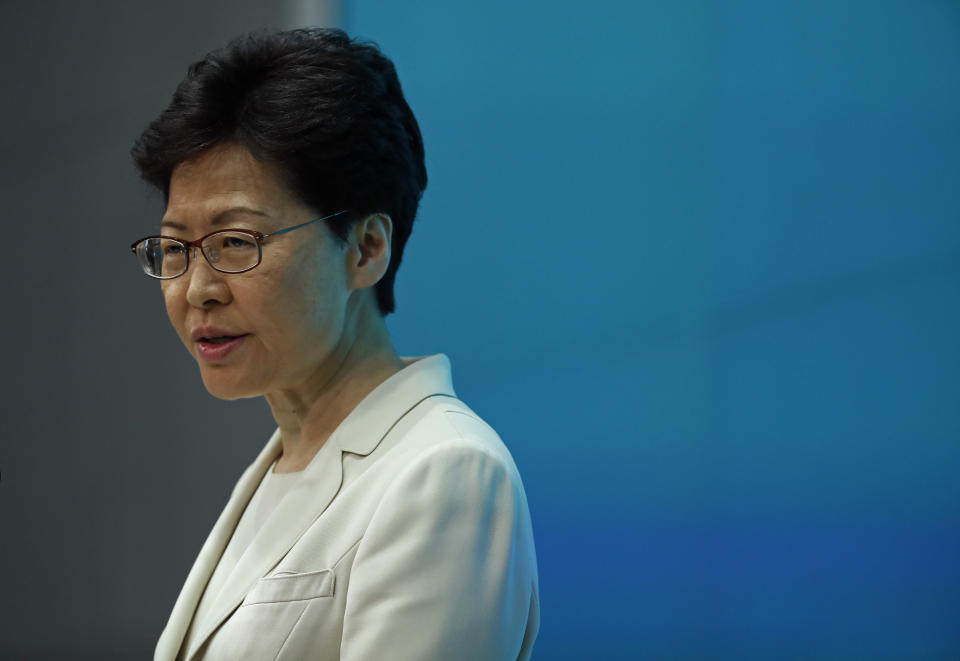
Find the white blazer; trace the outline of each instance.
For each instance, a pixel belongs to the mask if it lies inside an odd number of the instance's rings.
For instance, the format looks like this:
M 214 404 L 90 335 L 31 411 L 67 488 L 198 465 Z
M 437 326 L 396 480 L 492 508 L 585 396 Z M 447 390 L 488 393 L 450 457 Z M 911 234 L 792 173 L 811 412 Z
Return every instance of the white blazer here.
M 242 554 L 184 658 L 188 661 L 280 660 L 409 661 L 529 660 L 539 625 L 538 573 L 528 504 L 516 465 L 497 433 L 455 396 L 446 354 L 426 357 L 402 359 L 407 366 L 368 394 L 336 429 Z M 282 447 L 278 429 L 239 480 L 192 567 L 155 649 L 155 661 L 175 661 L 204 589 L 247 504 Z

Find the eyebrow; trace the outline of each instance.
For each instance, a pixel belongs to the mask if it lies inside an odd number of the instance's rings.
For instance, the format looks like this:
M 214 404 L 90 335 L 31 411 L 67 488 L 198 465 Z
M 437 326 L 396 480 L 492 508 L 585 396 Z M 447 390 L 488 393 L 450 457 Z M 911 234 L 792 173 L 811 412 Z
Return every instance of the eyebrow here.
M 219 211 L 210 221 L 210 226 L 215 226 L 223 224 L 228 220 L 230 216 L 236 213 L 244 213 L 264 217 L 270 216 L 265 212 L 245 206 L 235 206 Z M 187 226 L 176 221 L 170 220 L 163 220 L 160 225 L 160 228 L 167 227 L 179 230 L 188 230 Z

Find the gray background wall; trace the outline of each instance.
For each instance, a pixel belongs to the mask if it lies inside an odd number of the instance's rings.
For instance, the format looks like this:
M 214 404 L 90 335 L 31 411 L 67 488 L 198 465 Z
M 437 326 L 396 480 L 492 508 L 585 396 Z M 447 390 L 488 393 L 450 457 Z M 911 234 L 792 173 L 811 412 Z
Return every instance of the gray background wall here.
M 147 659 L 197 552 L 240 471 L 274 428 L 267 407 L 258 400 L 226 404 L 209 396 L 164 316 L 158 288 L 139 274 L 127 247 L 133 239 L 152 232 L 162 211 L 161 200 L 138 181 L 128 154 L 132 141 L 166 103 L 189 63 L 237 34 L 261 27 L 285 27 L 299 15 L 297 5 L 253 0 L 136 2 L 98 0 L 81 2 L 4 2 L 0 7 L 0 52 L 3 56 L 0 149 L 0 205 L 11 251 L 0 264 L 6 288 L 3 307 L 4 372 L 3 417 L 7 425 L 0 443 L 0 568 L 0 658 Z

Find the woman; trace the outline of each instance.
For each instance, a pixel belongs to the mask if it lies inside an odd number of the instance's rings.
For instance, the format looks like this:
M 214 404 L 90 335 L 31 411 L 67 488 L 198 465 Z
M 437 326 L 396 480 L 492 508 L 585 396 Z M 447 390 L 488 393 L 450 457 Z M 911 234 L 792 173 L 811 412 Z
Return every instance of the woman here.
M 390 61 L 372 44 L 350 40 L 342 31 L 311 29 L 241 38 L 191 66 L 169 105 L 136 142 L 132 155 L 144 178 L 163 192 L 166 203 L 160 234 L 139 240 L 131 246 L 146 274 L 159 279 L 171 324 L 198 364 L 206 389 L 221 399 L 265 396 L 279 427 L 239 481 L 194 564 L 156 647 L 155 660 L 320 659 L 462 660 L 529 659 L 539 623 L 537 567 L 527 502 L 515 464 L 496 433 L 454 395 L 447 356 L 398 357 L 383 317 L 394 310 L 393 283 L 426 181 L 421 135 Z

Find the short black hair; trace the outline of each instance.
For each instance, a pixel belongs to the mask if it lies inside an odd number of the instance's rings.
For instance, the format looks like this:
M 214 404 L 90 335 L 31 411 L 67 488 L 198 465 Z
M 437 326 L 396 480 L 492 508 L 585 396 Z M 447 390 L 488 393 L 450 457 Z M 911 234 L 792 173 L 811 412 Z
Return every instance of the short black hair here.
M 427 179 L 422 138 L 418 124 L 403 95 L 395 67 L 374 42 L 352 39 L 340 29 L 309 28 L 286 31 L 252 33 L 235 39 L 191 65 L 165 110 L 146 128 L 130 151 L 143 179 L 159 189 L 168 201 L 171 174 L 176 166 L 220 142 L 234 141 L 248 149 L 254 157 L 277 167 L 290 190 L 318 213 L 327 214 L 347 209 L 352 211 L 329 221 L 330 230 L 344 242 L 355 220 L 376 212 L 389 213 L 393 223 L 390 266 L 374 289 L 382 317 L 395 310 L 394 281 Z

